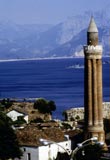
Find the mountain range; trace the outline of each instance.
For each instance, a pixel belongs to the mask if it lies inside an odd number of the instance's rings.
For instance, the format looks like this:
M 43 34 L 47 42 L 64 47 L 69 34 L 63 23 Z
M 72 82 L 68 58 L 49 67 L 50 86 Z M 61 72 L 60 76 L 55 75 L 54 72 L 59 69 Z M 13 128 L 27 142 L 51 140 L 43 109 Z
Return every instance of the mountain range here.
M 87 27 L 88 27 L 91 16 L 91 12 L 88 11 L 83 14 L 70 17 L 64 22 L 60 23 L 56 25 L 44 24 L 30 24 L 20 25 L 10 22 L 0 22 L 0 59 L 20 59 L 34 58 L 38 58 L 65 57 L 70 57 L 83 56 L 83 47 L 86 43 L 86 37 Z M 109 33 L 110 19 L 108 15 L 103 11 L 99 11 L 101 12 L 95 12 L 94 15 L 95 20 L 99 30 L 99 41 L 103 46 L 104 51 L 103 54 L 104 56 L 109 55 Z

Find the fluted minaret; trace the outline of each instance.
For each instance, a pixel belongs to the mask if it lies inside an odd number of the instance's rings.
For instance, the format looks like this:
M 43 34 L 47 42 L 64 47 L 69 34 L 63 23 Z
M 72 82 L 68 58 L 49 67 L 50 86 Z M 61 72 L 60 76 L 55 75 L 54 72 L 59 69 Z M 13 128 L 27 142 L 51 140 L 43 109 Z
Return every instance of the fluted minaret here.
M 96 136 L 97 136 L 99 141 L 105 141 L 103 122 L 102 107 L 102 46 L 100 45 L 98 45 L 98 30 L 94 20 L 92 16 L 88 29 L 87 34 L 87 44 L 88 45 L 84 46 L 85 62 L 85 75 L 84 79 L 85 85 L 84 94 L 84 98 L 85 116 L 85 136 L 86 138 L 90 138 Z

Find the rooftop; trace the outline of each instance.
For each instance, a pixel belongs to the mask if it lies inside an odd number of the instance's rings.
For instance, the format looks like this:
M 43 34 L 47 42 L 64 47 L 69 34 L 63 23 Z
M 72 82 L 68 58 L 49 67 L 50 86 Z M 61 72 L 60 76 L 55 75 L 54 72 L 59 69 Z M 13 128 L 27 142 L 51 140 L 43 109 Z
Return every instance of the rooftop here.
M 39 130 L 35 124 L 31 125 L 33 124 L 29 125 L 23 129 L 19 130 L 16 131 L 17 137 L 20 145 L 29 146 L 38 146 L 42 145 L 39 141 L 40 138 L 42 138 L 50 140 L 57 142 L 60 142 L 65 140 L 64 137 L 64 133 L 61 129 L 57 128 L 48 128 L 40 130 Z

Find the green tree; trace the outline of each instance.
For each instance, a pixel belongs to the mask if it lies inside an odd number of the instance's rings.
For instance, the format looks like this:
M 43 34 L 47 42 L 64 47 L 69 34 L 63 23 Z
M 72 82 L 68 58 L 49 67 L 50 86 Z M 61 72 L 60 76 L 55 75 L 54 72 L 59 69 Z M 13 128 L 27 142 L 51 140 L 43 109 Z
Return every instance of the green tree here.
M 3 112 L 0 112 L 0 159 L 5 160 L 10 158 L 14 159 L 15 158 L 20 158 L 22 154 L 21 150 L 20 150 L 16 135 L 14 131 L 11 126 L 12 122 L 10 118 L 6 116 Z
M 56 106 L 55 102 L 51 100 L 52 101 L 48 101 L 48 107 L 50 114 L 51 112 L 56 110 Z
M 109 133 L 110 131 L 110 119 L 106 119 L 105 117 L 104 122 L 104 127 L 105 133 Z
M 1 105 L 4 106 L 5 109 L 7 109 L 11 107 L 13 103 L 13 101 L 12 101 L 8 98 L 6 99 L 2 99 L 1 101 Z
M 48 113 L 52 114 L 53 113 L 51 112 L 56 110 L 56 106 L 54 102 L 55 101 L 48 101 L 42 98 L 40 98 L 36 100 L 34 104 L 34 108 L 37 109 L 42 113 Z
M 64 118 L 67 122 L 67 112 L 65 111 L 63 111 L 62 116 L 64 116 Z
M 89 144 L 91 145 L 87 144 L 89 145 L 85 145 L 85 147 L 81 147 L 83 148 L 79 149 L 79 152 L 78 150 L 76 154 L 73 159 L 74 160 L 75 159 L 76 160 L 80 160 L 78 159 L 83 160 L 99 160 L 101 156 L 102 152 L 102 147 L 98 144 Z

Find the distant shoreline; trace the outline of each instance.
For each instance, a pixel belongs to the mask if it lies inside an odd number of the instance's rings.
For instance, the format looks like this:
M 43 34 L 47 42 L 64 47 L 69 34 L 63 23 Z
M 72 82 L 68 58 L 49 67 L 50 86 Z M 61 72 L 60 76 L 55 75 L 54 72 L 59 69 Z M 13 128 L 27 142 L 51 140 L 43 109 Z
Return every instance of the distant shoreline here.
M 9 62 L 20 61 L 24 61 L 37 60 L 47 60 L 60 59 L 66 59 L 79 58 L 84 58 L 84 56 L 78 56 L 80 57 L 75 56 L 77 57 L 54 57 L 40 58 L 31 58 L 27 59 L 29 58 L 25 59 L 1 59 L 0 62 Z M 104 56 L 101 58 L 110 58 L 110 56 Z
M 65 59 L 78 58 L 84 58 L 82 57 L 50 57 L 46 58 L 31 58 L 27 59 L 29 58 L 25 59 L 8 59 L 0 60 L 0 62 L 8 62 L 19 61 L 23 61 L 36 60 L 46 60 L 59 59 Z
M 7 100 L 8 98 L 10 101 L 19 102 L 34 102 L 38 99 L 40 99 L 38 97 L 34 98 L 36 97 L 32 98 L 14 98 L 8 97 L 6 98 L 0 98 L 0 101 L 4 100 L 3 99 Z

